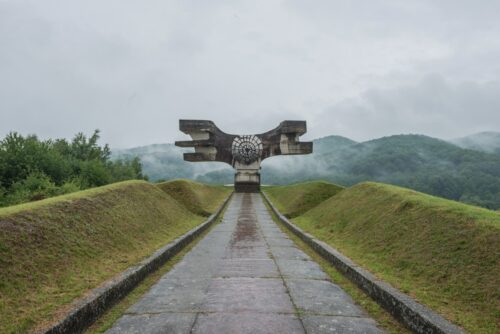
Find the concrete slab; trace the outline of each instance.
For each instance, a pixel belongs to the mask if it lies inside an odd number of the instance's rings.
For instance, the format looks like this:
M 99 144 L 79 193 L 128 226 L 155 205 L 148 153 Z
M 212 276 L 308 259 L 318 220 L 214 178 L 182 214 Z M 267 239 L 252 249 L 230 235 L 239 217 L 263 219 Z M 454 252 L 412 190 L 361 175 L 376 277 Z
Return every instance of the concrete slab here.
M 291 240 L 287 238 L 283 237 L 266 237 L 266 242 L 267 242 L 269 246 L 274 247 L 272 246 L 279 247 L 292 247 L 294 246 L 294 242 Z
M 309 256 L 297 248 L 295 247 L 270 246 L 270 251 L 271 253 L 275 259 L 285 259 L 306 260 L 311 260 Z
M 216 277 L 242 277 L 265 278 L 280 278 L 280 274 L 274 261 L 270 259 L 260 259 L 243 258 L 239 259 L 225 259 L 221 261 L 216 273 Z
M 294 313 L 295 309 L 287 292 L 282 279 L 241 278 L 222 278 L 222 279 L 213 279 L 211 285 L 208 289 L 203 309 L 210 312 L 243 312 L 248 311 L 278 313 Z
M 381 329 L 377 328 L 377 324 L 374 320 L 369 318 L 349 317 L 339 316 L 335 317 L 329 316 L 305 316 L 301 319 L 308 334 L 319 334 L 342 333 L 354 333 L 377 334 L 385 333 Z
M 334 284 L 328 281 L 304 279 L 285 279 L 287 285 L 289 289 L 296 306 L 303 312 L 319 315 L 337 315 L 359 317 L 365 316 L 365 314 L 341 288 Z
M 196 313 L 161 313 L 159 314 L 131 315 L 126 315 L 122 317 L 115 323 L 111 329 L 106 332 L 108 334 L 141 334 L 145 333 L 152 334 L 162 334 L 166 333 L 179 334 L 183 334 L 188 333 L 192 327 L 196 317 Z
M 203 314 L 199 316 L 193 329 L 193 333 L 198 334 L 216 334 L 227 333 L 250 334 L 301 334 L 305 333 L 304 329 L 300 320 L 297 316 L 289 314 L 240 313 L 214 313 L 210 314 Z
M 291 278 L 316 279 L 321 279 L 325 280 L 329 279 L 328 275 L 323 271 L 319 265 L 315 262 L 307 260 L 283 259 L 278 258 L 276 261 L 278 265 L 280 271 L 284 277 Z
M 278 231 L 262 231 L 265 238 L 289 238 L 283 236 L 283 232 L 280 230 Z
M 227 259 L 247 258 L 260 259 L 271 259 L 271 253 L 268 247 L 234 247 L 225 251 L 224 258 Z
M 193 279 L 189 280 L 179 279 L 165 279 L 160 281 L 147 292 L 140 301 L 130 307 L 126 313 L 131 314 L 140 314 L 166 312 L 197 312 L 203 310 L 203 303 L 205 299 L 207 290 L 210 283 L 210 279 Z

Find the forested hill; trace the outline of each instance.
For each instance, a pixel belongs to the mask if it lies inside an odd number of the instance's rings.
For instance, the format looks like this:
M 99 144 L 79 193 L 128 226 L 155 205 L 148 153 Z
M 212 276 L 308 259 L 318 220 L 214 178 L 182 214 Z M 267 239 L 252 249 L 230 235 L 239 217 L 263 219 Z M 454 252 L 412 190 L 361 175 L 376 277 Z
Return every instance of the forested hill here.
M 286 156 L 270 158 L 264 161 L 262 171 L 263 184 L 287 184 L 306 180 L 325 179 L 341 185 L 348 186 L 364 181 L 376 181 L 399 185 L 443 197 L 500 210 L 500 154 L 496 154 L 463 148 L 442 140 L 420 135 L 396 135 L 359 143 L 343 137 L 333 136 L 318 139 L 314 141 L 314 153 L 306 156 Z M 151 179 L 167 179 L 181 177 L 193 178 L 204 182 L 233 183 L 233 171 L 228 165 L 208 163 L 197 164 L 184 162 L 182 158 L 182 150 L 172 145 L 155 145 L 118 152 L 117 156 L 124 157 L 137 154 L 142 160 L 144 171 Z

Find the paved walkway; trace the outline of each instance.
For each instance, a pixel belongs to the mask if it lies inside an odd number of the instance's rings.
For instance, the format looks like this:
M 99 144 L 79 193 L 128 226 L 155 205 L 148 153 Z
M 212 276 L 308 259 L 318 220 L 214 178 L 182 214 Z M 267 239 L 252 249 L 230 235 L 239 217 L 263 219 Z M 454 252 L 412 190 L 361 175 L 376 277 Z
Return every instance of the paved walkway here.
M 383 333 L 376 326 L 375 321 L 367 317 L 345 292 L 329 281 L 327 275 L 279 229 L 273 221 L 259 194 L 235 194 L 229 205 L 221 223 L 216 226 L 168 273 L 164 276 L 108 330 L 107 334 L 124 333 L 253 333 Z

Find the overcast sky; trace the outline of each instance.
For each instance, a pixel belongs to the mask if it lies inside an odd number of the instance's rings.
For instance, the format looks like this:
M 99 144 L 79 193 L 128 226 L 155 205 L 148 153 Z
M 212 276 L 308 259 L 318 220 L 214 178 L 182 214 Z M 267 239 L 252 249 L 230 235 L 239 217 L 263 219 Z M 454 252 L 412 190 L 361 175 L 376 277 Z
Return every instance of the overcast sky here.
M 442 138 L 450 138 L 481 131 L 500 131 L 500 1 L 420 0 L 369 1 L 301 0 L 226 1 L 110 0 L 0 0 L 0 136 L 14 130 L 24 134 L 35 133 L 42 137 L 70 137 L 80 130 L 89 133 L 96 128 L 101 128 L 103 141 L 119 148 L 174 141 L 185 137 L 178 131 L 178 118 L 212 119 L 224 131 L 232 133 L 257 133 L 272 129 L 283 119 L 303 119 L 308 121 L 308 139 L 334 134 L 362 140 L 399 133 L 421 133 Z

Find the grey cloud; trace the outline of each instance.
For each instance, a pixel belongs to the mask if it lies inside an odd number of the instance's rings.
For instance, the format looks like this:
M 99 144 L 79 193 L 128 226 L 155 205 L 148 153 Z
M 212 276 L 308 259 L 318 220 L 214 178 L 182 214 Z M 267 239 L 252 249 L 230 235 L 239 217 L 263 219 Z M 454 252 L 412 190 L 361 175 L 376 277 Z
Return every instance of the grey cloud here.
M 435 74 L 426 77 L 412 85 L 406 85 L 393 89 L 372 89 L 366 91 L 357 98 L 348 99 L 326 108 L 322 114 L 317 118 L 317 123 L 323 123 L 315 129 L 320 133 L 336 133 L 359 140 L 364 140 L 389 134 L 410 133 L 420 133 L 443 138 L 449 138 L 458 137 L 481 131 L 497 130 L 500 123 L 500 82 L 496 81 L 484 83 L 466 82 L 457 84 L 451 83 L 439 75 Z
M 442 136 L 474 130 L 500 130 L 483 119 L 496 117 L 496 85 L 500 71 L 497 59 L 500 54 L 500 23 L 494 14 L 499 8 L 498 2 L 436 1 L 288 1 L 112 1 L 0 0 L 0 137 L 12 130 L 49 137 L 69 137 L 78 131 L 100 128 L 105 141 L 116 147 L 128 147 L 181 139 L 177 124 L 179 118 L 213 119 L 224 131 L 248 133 L 267 131 L 283 119 L 304 119 L 308 121 L 310 138 L 336 133 L 361 138 L 401 132 L 415 131 Z

